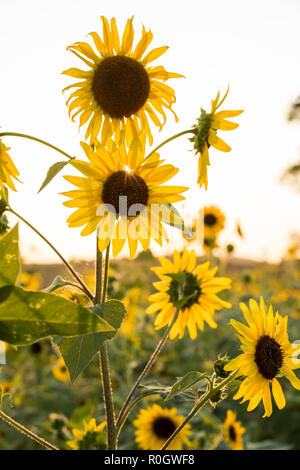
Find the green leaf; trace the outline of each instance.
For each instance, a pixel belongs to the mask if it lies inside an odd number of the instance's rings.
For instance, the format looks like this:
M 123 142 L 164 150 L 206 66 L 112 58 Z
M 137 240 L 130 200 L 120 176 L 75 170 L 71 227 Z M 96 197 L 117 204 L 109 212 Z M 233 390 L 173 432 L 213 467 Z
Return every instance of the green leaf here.
M 162 220 L 163 222 L 184 232 L 185 236 L 192 239 L 194 236 L 194 234 L 191 228 L 185 226 L 184 220 L 182 218 L 178 211 L 173 205 L 169 203 L 170 204 L 163 204 L 168 210 L 163 216 Z
M 49 287 L 44 289 L 43 292 L 51 293 L 52 292 L 60 288 L 68 285 L 72 285 L 73 284 L 69 282 L 71 281 L 64 280 L 61 276 L 58 275 L 53 281 Z
M 117 300 L 110 300 L 101 305 L 97 305 L 91 309 L 95 314 L 106 321 L 116 329 L 112 332 L 85 334 L 75 338 L 65 338 L 61 342 L 59 338 L 55 338 L 55 343 L 56 343 L 69 371 L 71 381 L 74 382 L 80 374 L 90 363 L 100 349 L 104 342 L 113 338 L 120 327 L 125 316 L 126 311 L 123 303 Z
M 174 396 L 192 388 L 197 383 L 205 378 L 205 374 L 195 371 L 191 371 L 181 378 L 178 378 L 177 382 L 173 385 L 169 394 L 166 398 L 165 400 L 167 401 L 174 397 Z
M 40 188 L 38 192 L 39 194 L 55 177 L 66 165 L 70 163 L 70 161 L 74 159 L 75 157 L 67 161 L 60 161 L 55 163 L 49 168 L 45 179 Z
M 3 236 L 0 240 L 0 287 L 8 285 L 14 285 L 18 277 L 20 269 L 19 255 L 18 242 L 18 223 L 13 229 Z
M 53 294 L 38 292 L 34 292 L 26 291 L 19 287 L 11 286 L 7 286 L 0 289 L 0 340 L 16 345 L 29 345 L 46 337 L 56 335 L 71 337 L 94 332 L 105 332 L 109 333 L 114 332 L 114 328 L 103 319 L 89 310 L 75 303 Z
M 147 391 L 159 394 L 164 400 L 166 397 L 170 392 L 171 387 L 169 386 L 165 386 L 159 383 L 158 381 L 154 380 L 149 380 L 143 383 L 138 387 L 144 391 Z

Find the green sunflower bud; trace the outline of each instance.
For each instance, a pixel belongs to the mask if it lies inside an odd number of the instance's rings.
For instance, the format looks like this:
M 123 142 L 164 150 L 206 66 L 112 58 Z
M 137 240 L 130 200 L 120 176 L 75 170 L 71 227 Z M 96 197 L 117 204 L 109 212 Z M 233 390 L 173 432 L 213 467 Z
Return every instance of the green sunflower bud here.
M 217 360 L 215 361 L 214 366 L 214 370 L 217 376 L 221 378 L 226 378 L 229 376 L 230 372 L 227 371 L 223 368 L 230 362 L 230 358 L 229 358 L 226 353 L 225 356 L 221 357 L 219 356 Z

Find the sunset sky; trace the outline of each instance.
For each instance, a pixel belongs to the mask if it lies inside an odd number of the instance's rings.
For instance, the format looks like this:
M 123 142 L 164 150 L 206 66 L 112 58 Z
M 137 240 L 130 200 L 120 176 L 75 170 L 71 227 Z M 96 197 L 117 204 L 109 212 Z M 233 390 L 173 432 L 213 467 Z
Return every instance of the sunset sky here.
M 185 2 L 166 0 L 139 1 L 53 0 L 49 2 L 34 0 L 1 0 L 0 48 L 1 52 L 0 121 L 1 131 L 11 131 L 31 134 L 53 143 L 70 154 L 83 157 L 79 143 L 84 137 L 84 132 L 78 132 L 78 122 L 73 123 L 69 118 L 62 89 L 73 81 L 60 73 L 70 67 L 82 67 L 82 62 L 65 49 L 76 41 L 90 41 L 85 36 L 92 31 L 101 32 L 100 16 L 116 17 L 118 26 L 122 33 L 126 19 L 134 15 L 135 39 L 139 38 L 142 24 L 153 32 L 154 38 L 151 47 L 167 45 L 171 48 L 156 62 L 170 71 L 181 73 L 186 79 L 175 79 L 169 82 L 176 92 L 177 102 L 174 107 L 180 121 L 176 124 L 171 112 L 162 131 L 158 132 L 152 127 L 155 145 L 174 134 L 191 127 L 200 113 L 200 107 L 210 110 L 210 103 L 219 90 L 223 93 L 230 87 L 225 109 L 245 109 L 244 113 L 235 120 L 241 125 L 233 132 L 220 131 L 220 136 L 232 147 L 232 151 L 225 154 L 211 148 L 208 191 L 200 190 L 196 183 L 197 159 L 187 138 L 183 137 L 162 148 L 161 157 L 181 169 L 171 183 L 191 187 L 186 196 L 185 210 L 191 213 L 206 204 L 214 204 L 222 209 L 227 218 L 226 229 L 220 241 L 236 243 L 236 256 L 273 261 L 280 260 L 286 249 L 290 232 L 300 231 L 300 196 L 290 188 L 279 183 L 279 178 L 286 167 L 300 159 L 300 123 L 288 123 L 286 117 L 291 103 L 300 93 L 299 27 L 300 5 L 299 0 L 225 0 L 189 0 Z M 11 195 L 10 201 L 13 208 L 24 216 L 52 241 L 67 258 L 93 259 L 95 246 L 94 236 L 80 237 L 80 229 L 69 229 L 65 222 L 71 211 L 61 204 L 66 199 L 57 193 L 68 190 L 71 186 L 60 175 L 42 193 L 36 195 L 50 165 L 62 159 L 59 154 L 36 143 L 8 136 L 3 142 L 11 148 L 10 154 L 19 170 L 24 184 L 17 184 L 18 192 Z M 56 257 L 43 242 L 21 225 L 22 253 L 26 260 L 37 262 L 57 261 Z M 246 235 L 244 240 L 239 240 L 233 233 L 238 219 Z M 62 174 L 76 174 L 75 170 L 67 167 Z M 154 253 L 162 253 L 162 249 L 153 244 Z M 174 247 L 173 243 L 163 251 L 170 252 Z M 179 235 L 176 247 L 183 247 Z

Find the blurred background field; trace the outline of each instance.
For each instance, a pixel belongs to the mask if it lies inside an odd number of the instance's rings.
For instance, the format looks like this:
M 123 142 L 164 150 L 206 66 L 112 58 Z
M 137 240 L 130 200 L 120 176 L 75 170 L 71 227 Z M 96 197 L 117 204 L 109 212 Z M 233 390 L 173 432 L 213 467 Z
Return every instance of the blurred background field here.
M 64 367 L 48 339 L 30 346 L 15 349 L 9 345 L 7 352 L 7 364 L 1 368 L 0 382 L 4 391 L 3 406 L 6 412 L 59 447 L 69 449 L 66 441 L 74 439 L 71 429 L 83 427 L 83 421 L 95 417 L 98 424 L 104 420 L 104 410 L 99 378 L 99 364 L 96 358 L 72 386 Z M 247 302 L 250 297 L 258 299 L 261 295 L 283 314 L 289 314 L 289 335 L 292 342 L 299 338 L 300 304 L 300 259 L 287 259 L 278 264 L 271 264 L 239 259 L 229 255 L 220 259 L 207 254 L 199 258 L 199 262 L 209 259 L 212 266 L 219 266 L 218 274 L 232 277 L 233 288 L 220 296 L 231 302 L 234 308 L 216 313 L 217 329 L 205 328 L 193 342 L 186 333 L 183 339 L 168 342 L 144 383 L 147 387 L 172 386 L 178 378 L 190 370 L 211 372 L 217 355 L 227 353 L 235 357 L 239 352 L 239 342 L 228 323 L 230 318 L 242 319 L 239 302 Z M 116 338 L 108 344 L 111 362 L 114 366 L 112 377 L 117 409 L 121 406 L 134 380 L 142 370 L 162 334 L 153 327 L 154 316 L 143 313 L 148 305 L 148 295 L 154 291 L 152 285 L 156 275 L 149 269 L 159 263 L 149 251 L 140 254 L 134 261 L 122 259 L 112 263 L 109 282 L 109 296 L 123 300 L 128 310 L 127 316 Z M 291 388 L 284 378 L 282 383 L 287 400 L 287 406 L 279 412 L 274 405 L 273 417 L 262 419 L 263 409 L 262 405 L 249 414 L 246 410 L 247 404 L 240 404 L 232 399 L 233 391 L 229 391 L 229 397 L 215 407 L 207 406 L 192 421 L 193 436 L 191 440 L 195 449 L 227 448 L 221 438 L 220 431 L 228 409 L 236 410 L 238 418 L 247 430 L 244 439 L 247 449 L 300 449 L 300 393 Z M 132 423 L 140 408 L 156 402 L 163 407 L 176 407 L 180 414 L 187 414 L 194 402 L 188 394 L 165 403 L 159 395 L 146 398 L 137 406 L 129 417 L 127 430 L 120 434 L 120 449 L 136 448 L 132 438 L 134 430 Z M 46 288 L 58 273 L 67 279 L 67 274 L 62 266 L 53 264 L 39 266 L 26 264 L 19 282 L 31 290 Z M 36 445 L 1 421 L 0 426 L 0 449 L 36 449 Z M 86 281 L 93 288 L 93 263 L 75 263 L 75 267 L 85 274 Z M 83 302 L 83 297 L 68 287 L 56 292 L 76 302 Z

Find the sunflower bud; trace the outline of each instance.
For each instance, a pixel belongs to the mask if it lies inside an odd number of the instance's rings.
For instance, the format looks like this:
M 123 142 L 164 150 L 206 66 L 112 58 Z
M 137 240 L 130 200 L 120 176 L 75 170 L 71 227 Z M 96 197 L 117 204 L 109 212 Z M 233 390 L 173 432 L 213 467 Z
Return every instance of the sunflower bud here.
M 214 366 L 214 370 L 217 376 L 221 378 L 227 378 L 231 372 L 225 371 L 224 367 L 229 363 L 230 359 L 227 355 L 226 353 L 225 356 L 221 357 L 219 356 L 217 360 L 215 361 Z
M 232 253 L 233 253 L 234 249 L 234 245 L 232 244 L 228 244 L 226 247 L 226 249 L 229 254 Z
M 224 392 L 225 388 L 222 390 L 217 391 L 214 395 L 211 396 L 209 401 L 211 406 L 214 408 L 215 408 L 217 404 L 224 400 L 227 396 L 228 395 Z
M 200 116 L 197 120 L 197 124 L 193 126 L 194 133 L 193 137 L 189 139 L 194 145 L 194 149 L 196 150 L 196 154 L 203 152 L 204 147 L 208 140 L 209 132 L 212 122 L 213 117 L 212 113 L 208 113 L 203 109 L 201 107 L 201 112 Z

